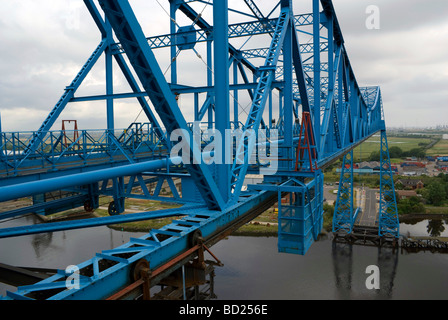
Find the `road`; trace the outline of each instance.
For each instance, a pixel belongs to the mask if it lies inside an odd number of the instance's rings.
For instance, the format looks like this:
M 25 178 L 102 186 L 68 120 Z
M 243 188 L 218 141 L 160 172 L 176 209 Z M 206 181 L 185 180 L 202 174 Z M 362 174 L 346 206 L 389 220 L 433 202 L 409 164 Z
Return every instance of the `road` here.
M 377 226 L 378 214 L 379 204 L 377 196 L 378 190 L 367 188 L 362 189 L 358 189 L 361 193 L 361 204 L 362 212 L 358 213 L 358 218 L 356 224 L 363 226 Z

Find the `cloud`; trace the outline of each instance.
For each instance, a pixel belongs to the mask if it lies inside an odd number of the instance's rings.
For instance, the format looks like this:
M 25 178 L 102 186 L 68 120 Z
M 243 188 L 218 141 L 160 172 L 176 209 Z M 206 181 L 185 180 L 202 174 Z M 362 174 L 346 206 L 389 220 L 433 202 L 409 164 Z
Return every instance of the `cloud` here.
M 446 84 L 448 73 L 448 64 L 445 51 L 448 46 L 448 25 L 445 21 L 448 5 L 445 0 L 432 0 L 431 5 L 422 0 L 357 0 L 333 0 L 343 33 L 347 50 L 359 85 L 380 85 L 382 89 L 386 116 L 388 125 L 400 126 L 405 121 L 411 124 L 418 117 L 420 125 L 433 125 L 447 121 L 448 117 L 446 106 L 448 99 Z M 0 15 L 0 41 L 2 48 L 0 63 L 0 107 L 3 130 L 36 130 L 56 103 L 67 85 L 71 82 L 100 41 L 100 34 L 87 10 L 80 1 L 68 0 L 55 1 L 51 0 L 3 0 Z M 133 0 L 131 4 L 147 36 L 169 33 L 168 1 L 156 1 Z M 61 117 L 77 117 L 82 128 L 105 127 L 105 102 L 86 103 L 70 103 Z M 192 51 L 182 51 L 179 56 L 179 81 L 191 85 L 205 85 L 207 65 Z M 79 90 L 78 95 L 105 94 L 104 59 L 100 59 Z M 139 114 L 139 107 L 134 99 L 122 99 L 115 102 L 116 127 L 125 127 Z M 380 30 L 369 30 L 365 27 L 366 7 L 373 4 L 380 9 Z M 170 66 L 169 49 L 154 50 L 164 73 L 168 69 L 166 76 L 170 80 Z M 129 92 L 128 86 L 116 66 L 114 72 L 115 92 Z M 202 2 L 192 2 L 192 6 L 208 21 L 212 22 L 212 10 Z M 294 0 L 295 13 L 308 13 L 311 9 L 311 1 Z M 274 6 L 273 2 L 261 0 L 256 2 L 266 17 Z M 185 114 L 192 115 L 191 97 L 183 96 L 181 106 Z M 239 0 L 229 0 L 229 5 L 250 15 L 250 10 Z M 246 15 L 230 13 L 231 22 L 251 20 Z M 192 23 L 179 11 L 176 21 L 180 26 Z M 196 45 L 197 52 L 205 59 L 206 55 L 204 44 Z
M 360 0 L 355 2 L 344 0 L 334 0 L 334 4 L 345 40 L 345 45 L 358 81 L 361 86 L 368 85 L 381 85 L 387 126 L 434 126 L 440 124 L 448 124 L 448 92 L 446 85 L 448 78 L 448 63 L 445 52 L 448 47 L 448 23 L 446 19 L 448 4 L 444 1 L 427 2 L 414 0 L 408 1 L 370 1 Z M 377 5 L 380 10 L 380 30 L 370 30 L 365 27 L 365 20 L 367 16 L 364 9 L 371 4 Z

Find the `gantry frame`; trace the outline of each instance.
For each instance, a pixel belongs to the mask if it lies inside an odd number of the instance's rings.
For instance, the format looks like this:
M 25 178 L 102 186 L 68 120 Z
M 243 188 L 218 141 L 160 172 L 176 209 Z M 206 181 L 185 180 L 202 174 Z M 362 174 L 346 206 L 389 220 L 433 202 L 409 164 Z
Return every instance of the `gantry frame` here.
M 282 0 L 275 4 L 268 15 L 264 15 L 254 1 L 243 0 L 253 14 L 229 8 L 227 1 L 197 1 L 213 8 L 213 25 L 191 6 L 192 1 L 170 0 L 170 30 L 166 35 L 146 37 L 128 0 L 99 0 L 99 6 L 91 0 L 83 0 L 101 33 L 100 43 L 37 131 L 32 133 L 25 143 L 12 133 L 2 133 L 2 162 L 4 177 L 1 182 L 0 201 L 31 195 L 36 197 L 44 191 L 69 189 L 80 195 L 75 199 L 96 207 L 98 194 L 110 194 L 114 197 L 113 216 L 41 226 L 0 230 L 0 238 L 36 233 L 81 228 L 169 216 L 185 216 L 168 225 L 119 248 L 98 254 L 94 258 L 79 265 L 81 270 L 94 270 L 83 275 L 82 290 L 65 290 L 63 280 L 68 276 L 63 272 L 39 284 L 21 288 L 16 293 L 8 293 L 9 298 L 34 298 L 42 296 L 48 299 L 104 298 L 127 283 L 130 270 L 137 260 L 146 259 L 153 268 L 165 263 L 188 248 L 192 235 L 199 234 L 206 239 L 214 238 L 223 230 L 245 218 L 253 209 L 274 201 L 278 194 L 275 186 L 294 178 L 301 185 L 313 176 L 306 172 L 306 160 L 303 165 L 305 172 L 294 171 L 302 111 L 310 113 L 318 168 L 322 168 L 342 156 L 380 130 L 385 127 L 381 112 L 380 88 L 359 88 L 348 56 L 332 2 L 328 0 L 311 0 L 313 13 L 295 16 L 292 1 Z M 233 128 L 240 128 L 243 138 L 248 131 L 275 130 L 279 132 L 278 140 L 268 142 L 279 146 L 280 165 L 276 173 L 265 177 L 269 184 L 243 189 L 246 173 L 259 172 L 259 167 L 248 162 L 257 143 L 253 138 L 242 139 L 233 146 L 236 155 L 228 163 L 208 165 L 200 161 L 193 161 L 172 172 L 174 159 L 168 155 L 172 145 L 169 136 L 176 130 L 181 130 L 189 147 L 191 159 L 195 159 L 210 141 L 196 141 L 188 136 L 193 130 L 186 118 L 187 111 L 179 106 L 177 97 L 193 93 L 194 121 L 203 121 L 207 115 L 206 127 L 221 132 Z M 69 145 L 61 146 L 61 137 L 50 130 L 68 104 L 95 100 L 106 100 L 107 128 L 98 142 L 87 132 L 82 132 Z M 135 185 L 142 187 L 144 199 L 158 198 L 145 189 L 147 175 L 156 177 L 160 183 L 165 178 L 173 192 L 172 200 L 185 206 L 179 209 L 123 215 L 125 197 L 133 197 L 132 190 Z M 142 140 L 139 129 L 115 133 L 113 106 L 114 99 L 136 98 L 148 120 L 150 128 L 145 133 L 146 140 Z M 206 87 L 178 83 L 177 66 L 180 62 L 179 52 L 192 49 L 206 65 Z M 103 53 L 106 57 L 106 94 L 98 96 L 75 96 L 77 89 Z M 133 92 L 116 94 L 113 89 L 112 64 L 114 58 Z M 231 38 L 269 36 L 269 45 L 256 48 L 237 47 L 231 43 Z M 153 50 L 170 46 L 171 62 L 170 82 L 163 72 Z M 196 190 L 200 196 L 189 199 L 176 194 L 172 178 L 182 178 L 188 187 Z M 44 200 L 36 203 L 28 210 L 61 209 L 74 198 L 49 204 Z M 229 24 L 229 11 L 252 17 L 249 22 Z M 178 26 L 175 19 L 179 11 L 193 21 L 191 25 Z M 79 166 L 57 166 L 68 158 L 82 160 Z M 194 48 L 205 42 L 207 54 L 205 61 Z M 109 161 L 91 164 L 86 160 L 107 154 Z M 245 94 L 250 98 L 249 111 L 245 110 L 239 99 Z M 27 172 L 28 168 L 37 164 L 42 165 L 41 173 Z M 23 214 L 26 209 L 4 214 L 9 217 Z M 310 43 L 302 43 L 300 35 L 310 36 Z M 10 144 L 18 148 L 11 154 L 5 151 Z M 206 94 L 203 104 L 199 103 L 199 94 Z M 150 156 L 138 158 L 141 153 L 152 151 Z M 318 214 L 321 220 L 321 206 L 317 206 Z M 278 101 L 273 101 L 273 95 L 278 95 Z M 113 187 L 107 187 L 109 178 Z M 155 156 L 156 145 L 159 153 Z

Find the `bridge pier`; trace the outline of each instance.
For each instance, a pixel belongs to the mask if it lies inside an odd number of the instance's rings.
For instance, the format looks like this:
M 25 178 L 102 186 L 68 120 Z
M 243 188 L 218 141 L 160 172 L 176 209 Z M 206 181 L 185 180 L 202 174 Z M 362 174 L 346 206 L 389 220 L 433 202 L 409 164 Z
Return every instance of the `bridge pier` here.
M 383 247 L 383 246 L 387 247 L 398 248 L 399 244 L 398 238 L 389 236 L 380 236 L 378 232 L 378 227 L 364 226 L 354 226 L 354 227 L 351 233 L 343 232 L 345 231 L 333 232 L 333 241 L 338 242 L 344 242 L 352 244 L 362 245 L 366 246 Z

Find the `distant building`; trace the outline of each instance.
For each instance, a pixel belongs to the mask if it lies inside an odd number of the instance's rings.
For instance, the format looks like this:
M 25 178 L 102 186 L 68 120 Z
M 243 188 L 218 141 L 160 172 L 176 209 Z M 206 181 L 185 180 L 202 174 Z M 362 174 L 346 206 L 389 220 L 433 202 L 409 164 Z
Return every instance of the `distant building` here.
M 416 192 L 412 190 L 397 190 L 396 192 L 398 196 L 399 199 L 406 199 L 410 198 L 414 196 L 418 196 Z
M 448 161 L 438 161 L 437 163 L 437 167 L 440 169 L 445 169 L 445 171 L 447 167 L 448 169 Z
M 395 183 L 403 185 L 405 187 L 411 188 L 412 190 L 424 188 L 424 184 L 421 180 L 417 179 L 400 179 Z
M 379 169 L 378 171 L 371 169 L 362 169 L 354 168 L 353 171 L 354 174 L 375 174 L 379 173 Z M 341 173 L 343 171 L 339 168 L 337 168 L 336 171 L 337 173 Z
M 358 166 L 359 169 L 367 169 L 380 170 L 381 165 L 380 162 L 376 161 L 367 162 L 365 161 L 358 164 Z
M 406 161 L 408 162 L 403 162 L 400 164 L 402 168 L 409 167 L 414 167 L 425 168 L 426 166 L 425 164 L 421 162 L 411 161 Z

